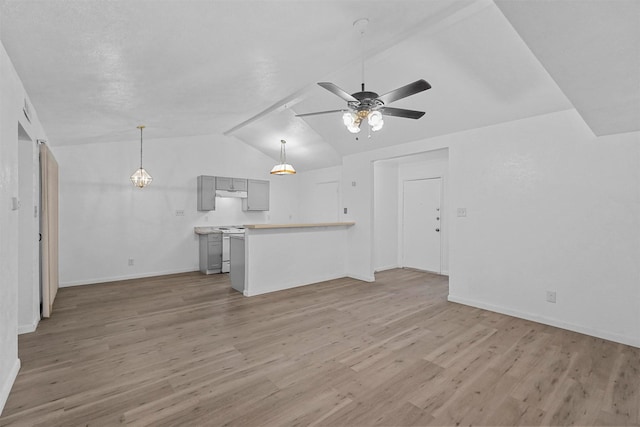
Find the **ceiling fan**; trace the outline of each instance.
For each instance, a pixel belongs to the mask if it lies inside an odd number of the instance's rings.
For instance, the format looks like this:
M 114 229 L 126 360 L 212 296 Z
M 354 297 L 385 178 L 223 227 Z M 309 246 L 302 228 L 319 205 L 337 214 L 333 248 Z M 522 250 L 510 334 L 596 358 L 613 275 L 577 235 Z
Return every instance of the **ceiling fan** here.
M 381 95 L 365 90 L 364 77 L 364 50 L 362 60 L 362 76 L 361 91 L 350 94 L 331 82 L 321 82 L 317 84 L 347 102 L 347 108 L 343 109 L 299 114 L 295 117 L 301 117 L 339 112 L 343 112 L 343 121 L 348 130 L 353 133 L 359 133 L 362 121 L 366 118 L 372 131 L 378 131 L 384 126 L 383 115 L 415 119 L 421 118 L 426 112 L 389 107 L 390 103 L 432 88 L 429 83 L 422 79 Z M 364 18 L 354 21 L 353 26 L 361 33 L 361 39 L 364 38 L 365 29 L 368 24 L 368 19 Z
M 381 129 L 383 125 L 383 115 L 416 119 L 421 118 L 426 112 L 390 107 L 386 106 L 397 100 L 413 95 L 431 88 L 430 84 L 423 79 L 414 82 L 379 96 L 376 92 L 366 91 L 364 83 L 360 92 L 350 94 L 331 82 L 319 82 L 318 85 L 347 101 L 347 109 L 332 110 L 299 114 L 295 116 L 301 117 L 331 113 L 343 112 L 343 121 L 348 130 L 353 133 L 359 133 L 361 123 L 366 117 L 372 130 L 376 131 Z

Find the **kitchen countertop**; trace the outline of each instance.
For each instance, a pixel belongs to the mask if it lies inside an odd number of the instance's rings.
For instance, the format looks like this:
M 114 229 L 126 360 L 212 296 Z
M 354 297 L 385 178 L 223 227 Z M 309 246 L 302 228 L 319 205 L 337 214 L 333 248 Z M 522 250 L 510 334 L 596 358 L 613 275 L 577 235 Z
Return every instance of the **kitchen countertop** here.
M 342 226 L 350 226 L 355 224 L 355 222 L 328 222 L 324 223 L 313 223 L 291 224 L 246 224 L 242 226 L 246 229 L 270 229 L 293 228 L 298 228 L 319 227 Z
M 194 227 L 194 232 L 197 234 L 202 235 L 218 233 L 222 233 L 221 232 L 217 227 L 208 226 L 204 226 L 206 227 Z

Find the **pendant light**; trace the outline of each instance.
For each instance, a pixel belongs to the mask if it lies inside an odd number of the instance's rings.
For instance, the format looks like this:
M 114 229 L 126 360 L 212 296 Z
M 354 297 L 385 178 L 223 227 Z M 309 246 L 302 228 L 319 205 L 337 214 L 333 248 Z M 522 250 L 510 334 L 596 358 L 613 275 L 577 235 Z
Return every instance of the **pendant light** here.
M 280 163 L 273 167 L 270 173 L 277 175 L 289 175 L 296 174 L 296 172 L 292 165 L 288 164 L 286 161 L 286 152 L 285 147 L 286 141 L 281 139 L 280 159 Z
M 151 183 L 153 179 L 147 171 L 143 168 L 142 163 L 142 141 L 143 143 L 142 134 L 144 128 L 145 128 L 144 124 L 136 127 L 140 130 L 140 168 L 131 175 L 130 179 L 133 184 L 134 185 L 139 188 L 143 188 Z

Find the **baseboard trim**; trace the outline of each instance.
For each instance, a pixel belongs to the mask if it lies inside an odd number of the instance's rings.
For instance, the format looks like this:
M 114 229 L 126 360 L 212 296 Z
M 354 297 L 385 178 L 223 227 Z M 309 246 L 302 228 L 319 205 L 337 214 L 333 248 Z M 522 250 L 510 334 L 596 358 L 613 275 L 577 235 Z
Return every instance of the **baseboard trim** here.
M 401 268 L 397 265 L 398 264 L 394 265 L 383 266 L 376 268 L 374 272 L 380 272 L 394 269 Z
M 480 301 L 455 296 L 450 294 L 448 297 L 448 301 L 483 309 L 515 317 L 536 322 L 579 333 L 616 342 L 627 345 L 640 348 L 640 338 L 627 336 L 577 325 L 555 319 L 517 310 L 491 304 Z
M 35 332 L 39 323 L 40 319 L 39 317 L 34 319 L 33 320 L 31 324 L 22 325 L 18 325 L 18 335 Z
M 2 386 L 0 390 L 0 416 L 2 413 L 9 396 L 11 390 L 16 379 L 21 366 L 20 358 L 16 358 L 13 366 L 7 378 Z
M 254 296 L 267 294 L 300 287 L 314 285 L 322 285 L 322 283 L 327 281 L 334 280 L 346 277 L 344 274 L 339 274 L 337 275 L 328 275 L 324 277 L 320 277 L 316 278 L 311 282 L 299 284 L 287 285 L 283 287 L 275 289 L 265 289 L 259 292 L 248 292 L 246 288 L 243 293 L 245 297 L 250 297 Z
M 197 268 L 189 268 L 187 269 L 181 269 L 161 271 L 118 276 L 88 279 L 61 283 L 59 285 L 60 288 L 67 287 L 88 285 L 118 281 L 152 277 L 192 272 L 199 271 Z
M 367 282 L 375 282 L 375 276 L 371 275 L 372 276 L 365 276 L 354 274 L 347 274 L 349 275 L 345 276 L 353 279 L 362 281 Z

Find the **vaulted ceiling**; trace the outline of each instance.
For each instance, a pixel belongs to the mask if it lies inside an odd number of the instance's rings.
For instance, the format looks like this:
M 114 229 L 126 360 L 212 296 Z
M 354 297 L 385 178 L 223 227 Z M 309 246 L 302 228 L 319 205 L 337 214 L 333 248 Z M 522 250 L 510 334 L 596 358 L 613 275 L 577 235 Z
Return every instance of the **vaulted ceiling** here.
M 226 133 L 277 159 L 280 139 L 287 139 L 287 155 L 300 171 L 340 164 L 343 155 L 572 108 L 576 108 L 597 136 L 640 130 L 640 2 L 633 0 L 540 1 L 536 0 L 464 0 L 332 1 L 68 0 L 46 1 L 0 0 L 0 35 L 53 146 L 130 140 L 136 144 L 139 124 L 146 124 L 145 139 Z M 393 103 L 394 107 L 427 111 L 420 120 L 386 117 L 384 129 L 369 136 L 366 125 L 357 136 L 346 131 L 339 113 L 297 118 L 295 114 L 344 108 L 344 101 L 315 84 L 321 81 L 331 81 L 350 93 L 361 90 L 363 55 L 365 88 L 381 94 L 422 78 L 433 86 L 429 90 Z M 370 21 L 363 36 L 353 28 L 353 21 L 365 17 Z

